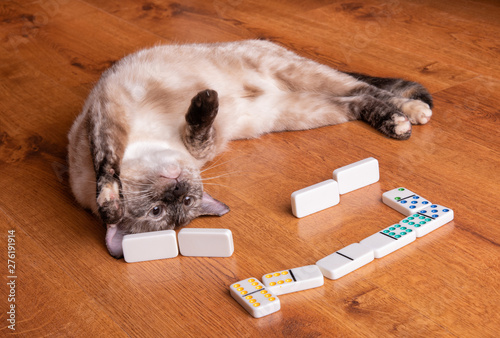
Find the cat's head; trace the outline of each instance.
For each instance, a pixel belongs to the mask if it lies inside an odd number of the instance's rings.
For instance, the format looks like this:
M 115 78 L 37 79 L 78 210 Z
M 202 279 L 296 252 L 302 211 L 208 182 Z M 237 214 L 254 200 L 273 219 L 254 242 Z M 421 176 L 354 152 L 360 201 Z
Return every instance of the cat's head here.
M 135 163 L 132 170 L 128 170 L 126 175 L 121 176 L 122 190 L 122 195 L 121 199 L 124 210 L 123 215 L 119 222 L 108 226 L 108 232 L 106 239 L 108 249 L 113 256 L 121 256 L 121 240 L 124 235 L 128 234 L 171 229 L 187 225 L 194 218 L 204 215 L 212 215 L 221 216 L 229 211 L 228 207 L 223 203 L 213 198 L 204 190 L 199 170 L 188 164 L 177 161 L 166 161 L 154 158 L 150 163 L 146 158 L 139 163 Z

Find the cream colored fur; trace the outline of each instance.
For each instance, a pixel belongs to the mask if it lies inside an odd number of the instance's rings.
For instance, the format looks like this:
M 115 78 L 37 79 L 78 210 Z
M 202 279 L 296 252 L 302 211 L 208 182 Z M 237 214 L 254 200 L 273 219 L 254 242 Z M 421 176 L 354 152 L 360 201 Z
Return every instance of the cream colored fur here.
M 70 184 L 76 199 L 84 206 L 97 212 L 95 174 L 89 148 L 89 136 L 86 128 L 89 108 L 98 100 L 107 99 L 106 104 L 117 106 L 129 127 L 127 145 L 121 166 L 121 177 L 125 183 L 128 175 L 134 175 L 137 165 L 148 165 L 148 160 L 160 151 L 165 155 L 158 164 L 166 167 L 170 165 L 190 168 L 195 171 L 221 151 L 229 140 L 256 137 L 264 133 L 276 131 L 306 129 L 345 122 L 353 118 L 340 111 L 335 111 L 331 101 L 332 93 L 341 96 L 360 83 L 347 75 L 299 56 L 267 41 L 241 41 L 243 42 L 205 45 L 175 45 L 159 46 L 140 51 L 125 58 L 105 73 L 87 100 L 82 113 L 75 122 L 69 134 Z M 183 128 L 186 122 L 184 118 L 192 97 L 203 89 L 213 89 L 219 93 L 219 112 L 214 124 L 216 135 L 216 151 L 203 161 L 193 158 L 184 145 L 181 138 Z M 314 118 L 303 118 L 306 113 Z

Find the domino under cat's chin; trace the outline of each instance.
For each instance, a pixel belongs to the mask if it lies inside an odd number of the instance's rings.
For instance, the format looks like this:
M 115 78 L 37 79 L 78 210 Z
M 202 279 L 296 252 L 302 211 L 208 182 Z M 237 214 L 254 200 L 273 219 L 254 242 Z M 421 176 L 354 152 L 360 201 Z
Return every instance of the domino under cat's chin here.
M 426 89 L 418 83 L 396 79 L 382 79 L 354 73 L 343 73 L 300 56 L 268 41 L 249 40 L 229 43 L 156 46 L 125 57 L 104 73 L 86 101 L 69 134 L 70 185 L 78 202 L 98 215 L 108 228 L 106 243 L 111 255 L 121 257 L 121 239 L 126 234 L 182 227 L 201 215 L 222 215 L 230 211 L 227 206 L 204 191 L 200 171 L 204 164 L 222 151 L 230 140 L 255 137 L 271 132 L 308 129 L 362 119 L 388 137 L 405 140 L 411 135 L 412 124 L 427 124 L 432 114 L 432 98 Z

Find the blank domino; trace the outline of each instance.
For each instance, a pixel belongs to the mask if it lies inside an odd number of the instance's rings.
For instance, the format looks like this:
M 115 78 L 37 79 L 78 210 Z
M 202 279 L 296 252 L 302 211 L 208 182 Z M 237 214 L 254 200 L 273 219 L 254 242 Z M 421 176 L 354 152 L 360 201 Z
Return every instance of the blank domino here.
M 307 216 L 311 214 L 333 206 L 339 203 L 340 199 L 337 181 L 330 179 L 294 192 L 291 195 L 291 199 L 292 211 L 295 216 L 299 218 Z
M 449 222 L 453 220 L 454 216 L 453 210 L 439 205 L 434 204 L 422 210 L 417 213 L 410 216 L 401 221 L 400 224 L 414 230 L 417 237 L 421 237 Z
M 267 289 L 278 296 L 284 294 L 301 291 L 321 286 L 324 284 L 324 278 L 322 273 L 318 266 L 314 265 L 311 265 L 302 267 L 270 273 L 263 275 L 262 280 Z
M 178 249 L 175 230 L 164 230 L 162 231 L 157 231 L 125 235 L 122 242 L 124 260 L 129 263 L 159 259 L 172 258 L 178 256 Z
M 227 229 L 182 228 L 178 234 L 179 248 L 181 255 L 186 256 L 218 257 L 228 257 L 232 255 L 234 251 L 232 232 L 228 229 Z
M 380 258 L 399 249 L 416 240 L 416 232 L 406 226 L 399 224 L 395 224 L 360 241 L 360 244 L 370 248 L 374 251 L 374 258 Z
M 383 193 L 382 198 L 383 203 L 389 206 L 395 210 L 407 216 L 409 216 L 429 206 L 431 203 L 427 200 L 407 189 L 402 187 L 400 187 Z
M 333 171 L 333 177 L 338 183 L 340 194 L 344 194 L 379 181 L 379 164 L 377 159 L 370 157 L 337 169 Z
M 239 304 L 255 318 L 259 318 L 270 314 L 280 310 L 280 300 L 270 291 L 265 289 L 264 285 L 254 277 L 252 277 L 233 284 L 230 287 L 230 294 Z
M 324 276 L 330 279 L 337 279 L 365 265 L 374 260 L 374 251 L 370 248 L 359 243 L 354 243 L 316 262 Z

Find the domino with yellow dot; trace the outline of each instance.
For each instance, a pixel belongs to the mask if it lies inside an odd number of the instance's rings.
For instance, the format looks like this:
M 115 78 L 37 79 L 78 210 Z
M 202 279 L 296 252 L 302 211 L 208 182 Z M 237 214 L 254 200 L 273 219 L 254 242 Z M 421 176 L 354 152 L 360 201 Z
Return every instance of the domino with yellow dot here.
M 256 277 L 252 277 L 233 284 L 230 287 L 230 294 L 241 306 L 255 318 L 259 318 L 270 314 L 280 310 L 280 301 L 276 295 L 271 291 L 266 289 L 266 288 Z
M 310 265 L 302 267 L 270 273 L 263 275 L 262 280 L 267 289 L 277 295 L 280 295 L 304 290 L 322 286 L 324 283 L 324 278 L 322 273 L 318 266 L 314 265 Z

